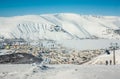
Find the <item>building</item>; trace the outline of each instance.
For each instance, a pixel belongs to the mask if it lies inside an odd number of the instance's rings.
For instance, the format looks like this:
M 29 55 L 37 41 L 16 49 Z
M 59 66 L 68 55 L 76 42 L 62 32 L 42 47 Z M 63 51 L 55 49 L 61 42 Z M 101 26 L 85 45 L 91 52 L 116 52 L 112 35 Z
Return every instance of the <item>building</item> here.
M 44 48 L 53 49 L 58 48 L 58 43 L 57 45 L 56 41 L 52 40 L 40 39 L 42 40 L 39 40 L 38 46 L 42 48 Z

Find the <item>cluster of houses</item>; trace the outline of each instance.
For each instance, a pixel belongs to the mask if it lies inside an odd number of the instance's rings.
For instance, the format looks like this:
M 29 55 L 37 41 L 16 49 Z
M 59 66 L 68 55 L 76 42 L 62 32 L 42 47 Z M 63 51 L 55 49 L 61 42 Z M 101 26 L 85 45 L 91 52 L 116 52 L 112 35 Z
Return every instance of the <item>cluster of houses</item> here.
M 26 41 L 22 38 L 6 39 L 0 38 L 0 49 L 10 49 L 10 47 L 12 47 L 16 48 L 20 46 L 36 46 L 40 48 L 53 49 L 60 47 L 59 44 L 55 43 L 57 42 L 53 40 L 44 39 L 40 39 L 36 42 L 35 40 L 36 44 L 34 43 L 33 45 L 33 42 L 30 42 Z
M 61 45 L 56 42 L 57 41 L 51 40 L 46 40 L 48 39 L 44 40 L 46 39 L 42 39 L 38 41 L 38 46 L 42 48 L 53 49 L 61 47 L 59 46 Z
M 10 49 L 10 46 L 15 46 L 15 47 L 19 45 L 24 45 L 28 43 L 23 39 L 21 38 L 10 39 L 6 39 L 0 38 L 0 49 Z
M 44 60 L 44 64 L 82 64 L 89 61 L 95 57 L 99 55 L 104 53 L 104 51 L 102 50 L 86 50 L 82 51 L 74 50 L 68 50 L 68 52 L 66 53 L 63 52 L 67 49 L 62 49 L 64 50 L 56 51 L 51 51 L 48 53 L 39 53 L 44 55 L 42 57 Z

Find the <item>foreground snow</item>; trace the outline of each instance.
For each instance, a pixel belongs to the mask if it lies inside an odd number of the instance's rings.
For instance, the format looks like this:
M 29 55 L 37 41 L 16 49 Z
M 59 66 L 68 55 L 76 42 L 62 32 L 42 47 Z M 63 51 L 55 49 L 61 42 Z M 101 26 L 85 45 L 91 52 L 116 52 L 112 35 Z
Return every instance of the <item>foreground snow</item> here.
M 109 66 L 103 65 L 49 65 L 48 68 L 43 68 L 39 66 L 35 65 L 36 66 L 33 66 L 29 64 L 25 65 L 21 64 L 18 65 L 12 64 L 13 65 L 9 64 L 10 65 L 3 64 L 5 65 L 0 65 L 0 79 L 119 79 L 120 77 L 119 72 L 120 74 L 120 65 L 112 66 L 114 65 Z

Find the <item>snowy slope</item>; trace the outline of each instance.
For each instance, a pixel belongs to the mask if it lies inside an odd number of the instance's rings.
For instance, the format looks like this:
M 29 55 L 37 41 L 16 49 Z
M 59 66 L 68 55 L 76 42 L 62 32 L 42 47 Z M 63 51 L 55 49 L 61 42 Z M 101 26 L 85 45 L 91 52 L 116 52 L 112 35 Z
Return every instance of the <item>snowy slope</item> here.
M 31 39 L 35 40 L 42 39 L 52 39 L 56 40 L 67 39 L 74 39 L 89 38 L 93 38 L 97 37 L 102 38 L 120 38 L 119 34 L 115 33 L 114 30 L 119 30 L 120 28 L 120 17 L 116 16 L 97 16 L 87 15 L 83 15 L 68 13 L 62 13 L 58 14 L 54 14 L 36 15 L 27 15 L 23 16 L 5 17 L 0 17 L 0 35 L 2 35 L 8 38 L 19 38 L 21 37 L 27 39 Z
M 113 51 L 110 51 L 111 54 L 107 55 L 109 54 L 104 54 L 99 56 L 95 58 L 91 61 L 87 63 L 84 64 L 92 64 L 105 65 L 107 60 L 109 65 L 110 65 L 110 61 L 111 59 L 112 61 L 111 65 L 112 63 L 113 65 Z M 117 65 L 120 65 L 120 50 L 116 50 L 116 51 L 115 55 L 116 53 L 115 58 L 116 56 L 115 60 Z

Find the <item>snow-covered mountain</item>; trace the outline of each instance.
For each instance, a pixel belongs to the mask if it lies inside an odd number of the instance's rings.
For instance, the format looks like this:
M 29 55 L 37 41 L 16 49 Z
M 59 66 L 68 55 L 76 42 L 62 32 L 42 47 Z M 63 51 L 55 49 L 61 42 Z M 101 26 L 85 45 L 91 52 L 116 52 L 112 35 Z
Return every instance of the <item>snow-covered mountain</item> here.
M 7 38 L 22 38 L 35 40 L 42 39 L 52 39 L 56 40 L 67 39 L 80 39 L 87 38 L 91 39 L 96 38 L 107 38 L 109 39 L 114 38 L 112 39 L 120 38 L 120 17 L 118 16 L 98 16 L 86 15 L 82 15 L 70 13 L 61 13 L 57 14 L 53 14 L 37 15 L 27 15 L 23 16 L 5 17 L 0 17 L 0 34 L 1 36 L 5 36 Z

